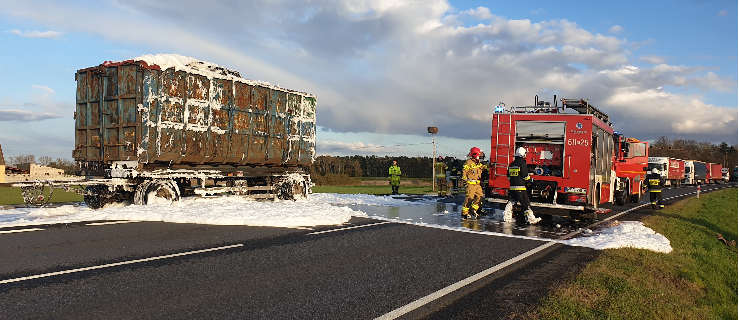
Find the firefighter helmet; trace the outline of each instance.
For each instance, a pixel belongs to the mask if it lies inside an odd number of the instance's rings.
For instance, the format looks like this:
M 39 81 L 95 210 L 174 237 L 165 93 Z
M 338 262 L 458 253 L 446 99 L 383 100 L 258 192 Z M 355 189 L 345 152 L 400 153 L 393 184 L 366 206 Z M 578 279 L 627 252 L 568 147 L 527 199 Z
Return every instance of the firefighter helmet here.
M 652 171 L 653 174 L 659 174 L 659 169 L 655 168 L 653 168 Z
M 516 156 L 521 157 L 525 157 L 527 153 L 527 149 L 523 147 L 520 147 L 516 149 L 515 157 Z
M 478 147 L 472 147 L 469 152 L 468 156 L 472 157 L 476 157 L 480 155 L 481 151 Z

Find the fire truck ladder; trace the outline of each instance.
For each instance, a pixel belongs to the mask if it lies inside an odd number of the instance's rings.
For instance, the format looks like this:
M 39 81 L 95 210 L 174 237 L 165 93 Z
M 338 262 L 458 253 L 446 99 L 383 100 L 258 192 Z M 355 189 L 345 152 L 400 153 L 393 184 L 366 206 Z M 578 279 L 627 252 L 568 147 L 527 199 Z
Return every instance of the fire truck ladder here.
M 507 119 L 504 118 L 505 114 L 496 114 L 495 139 L 496 144 L 495 149 L 494 161 L 493 165 L 495 180 L 499 176 L 507 176 L 506 172 L 507 168 L 511 161 L 510 157 L 511 153 L 511 146 L 513 142 L 512 121 L 512 114 L 508 113 L 507 115 Z M 505 137 L 505 143 L 501 143 L 500 138 Z M 501 148 L 505 148 L 505 153 L 501 153 Z M 504 173 L 500 172 L 499 168 L 502 168 Z M 505 159 L 504 163 L 499 162 L 503 159 Z M 501 121 L 503 120 L 507 120 L 507 122 Z

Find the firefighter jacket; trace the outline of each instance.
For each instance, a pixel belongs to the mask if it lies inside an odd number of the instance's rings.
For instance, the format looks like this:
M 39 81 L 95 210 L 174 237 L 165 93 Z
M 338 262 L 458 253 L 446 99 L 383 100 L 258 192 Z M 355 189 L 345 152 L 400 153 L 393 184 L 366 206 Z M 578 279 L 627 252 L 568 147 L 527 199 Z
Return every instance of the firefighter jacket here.
M 646 175 L 646 180 L 649 191 L 650 192 L 661 192 L 661 191 L 664 186 L 664 180 L 660 174 L 657 174 L 651 173 Z
M 528 174 L 527 164 L 523 157 L 515 157 L 514 161 L 509 164 L 508 169 L 507 175 L 509 179 L 510 185 L 510 190 L 519 191 L 526 190 L 526 183 L 530 182 L 530 178 Z
M 400 183 L 401 170 L 399 166 L 395 165 L 389 166 L 388 173 L 391 184 L 392 185 L 399 185 Z
M 447 165 L 443 162 L 436 162 L 435 165 L 435 176 L 437 179 L 441 178 L 445 178 L 446 176 Z
M 472 159 L 468 159 L 463 167 L 462 179 L 466 181 L 470 185 L 480 185 L 480 181 L 482 173 L 485 165 L 481 163 Z

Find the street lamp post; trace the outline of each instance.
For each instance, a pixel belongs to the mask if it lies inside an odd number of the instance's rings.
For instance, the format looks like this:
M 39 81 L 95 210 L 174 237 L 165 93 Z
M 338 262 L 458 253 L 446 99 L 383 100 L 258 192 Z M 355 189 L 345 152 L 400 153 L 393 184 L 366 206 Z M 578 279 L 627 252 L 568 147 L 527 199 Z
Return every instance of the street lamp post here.
M 436 154 L 435 135 L 438 134 L 438 128 L 436 127 L 427 127 L 427 132 L 431 134 L 432 138 L 433 153 L 432 162 L 432 191 L 435 192 L 435 186 L 436 174 L 435 172 Z

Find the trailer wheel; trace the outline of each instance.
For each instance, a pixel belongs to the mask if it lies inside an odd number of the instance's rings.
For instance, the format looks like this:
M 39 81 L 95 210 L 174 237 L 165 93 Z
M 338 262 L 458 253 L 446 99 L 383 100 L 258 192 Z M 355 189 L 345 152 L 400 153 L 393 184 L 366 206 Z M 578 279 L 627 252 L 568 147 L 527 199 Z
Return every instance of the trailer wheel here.
M 162 200 L 165 202 L 174 202 L 180 200 L 180 193 L 179 188 L 175 182 L 171 180 L 156 180 L 152 181 L 146 181 L 138 185 L 134 197 L 134 204 L 141 205 L 149 204 L 153 200 Z
M 307 197 L 308 189 L 308 183 L 305 179 L 301 179 L 301 181 L 297 181 L 292 179 L 283 179 L 276 183 L 275 189 L 277 198 L 283 200 L 296 200 L 300 197 Z
M 629 193 L 630 189 L 629 187 L 629 183 L 628 179 L 625 185 L 624 190 L 621 191 L 616 198 L 616 204 L 621 206 L 626 204 L 628 202 L 629 198 Z
M 92 185 L 86 187 L 84 193 L 84 201 L 87 206 L 92 209 L 97 209 L 101 208 L 107 204 L 112 202 L 110 193 L 107 186 L 103 185 Z

